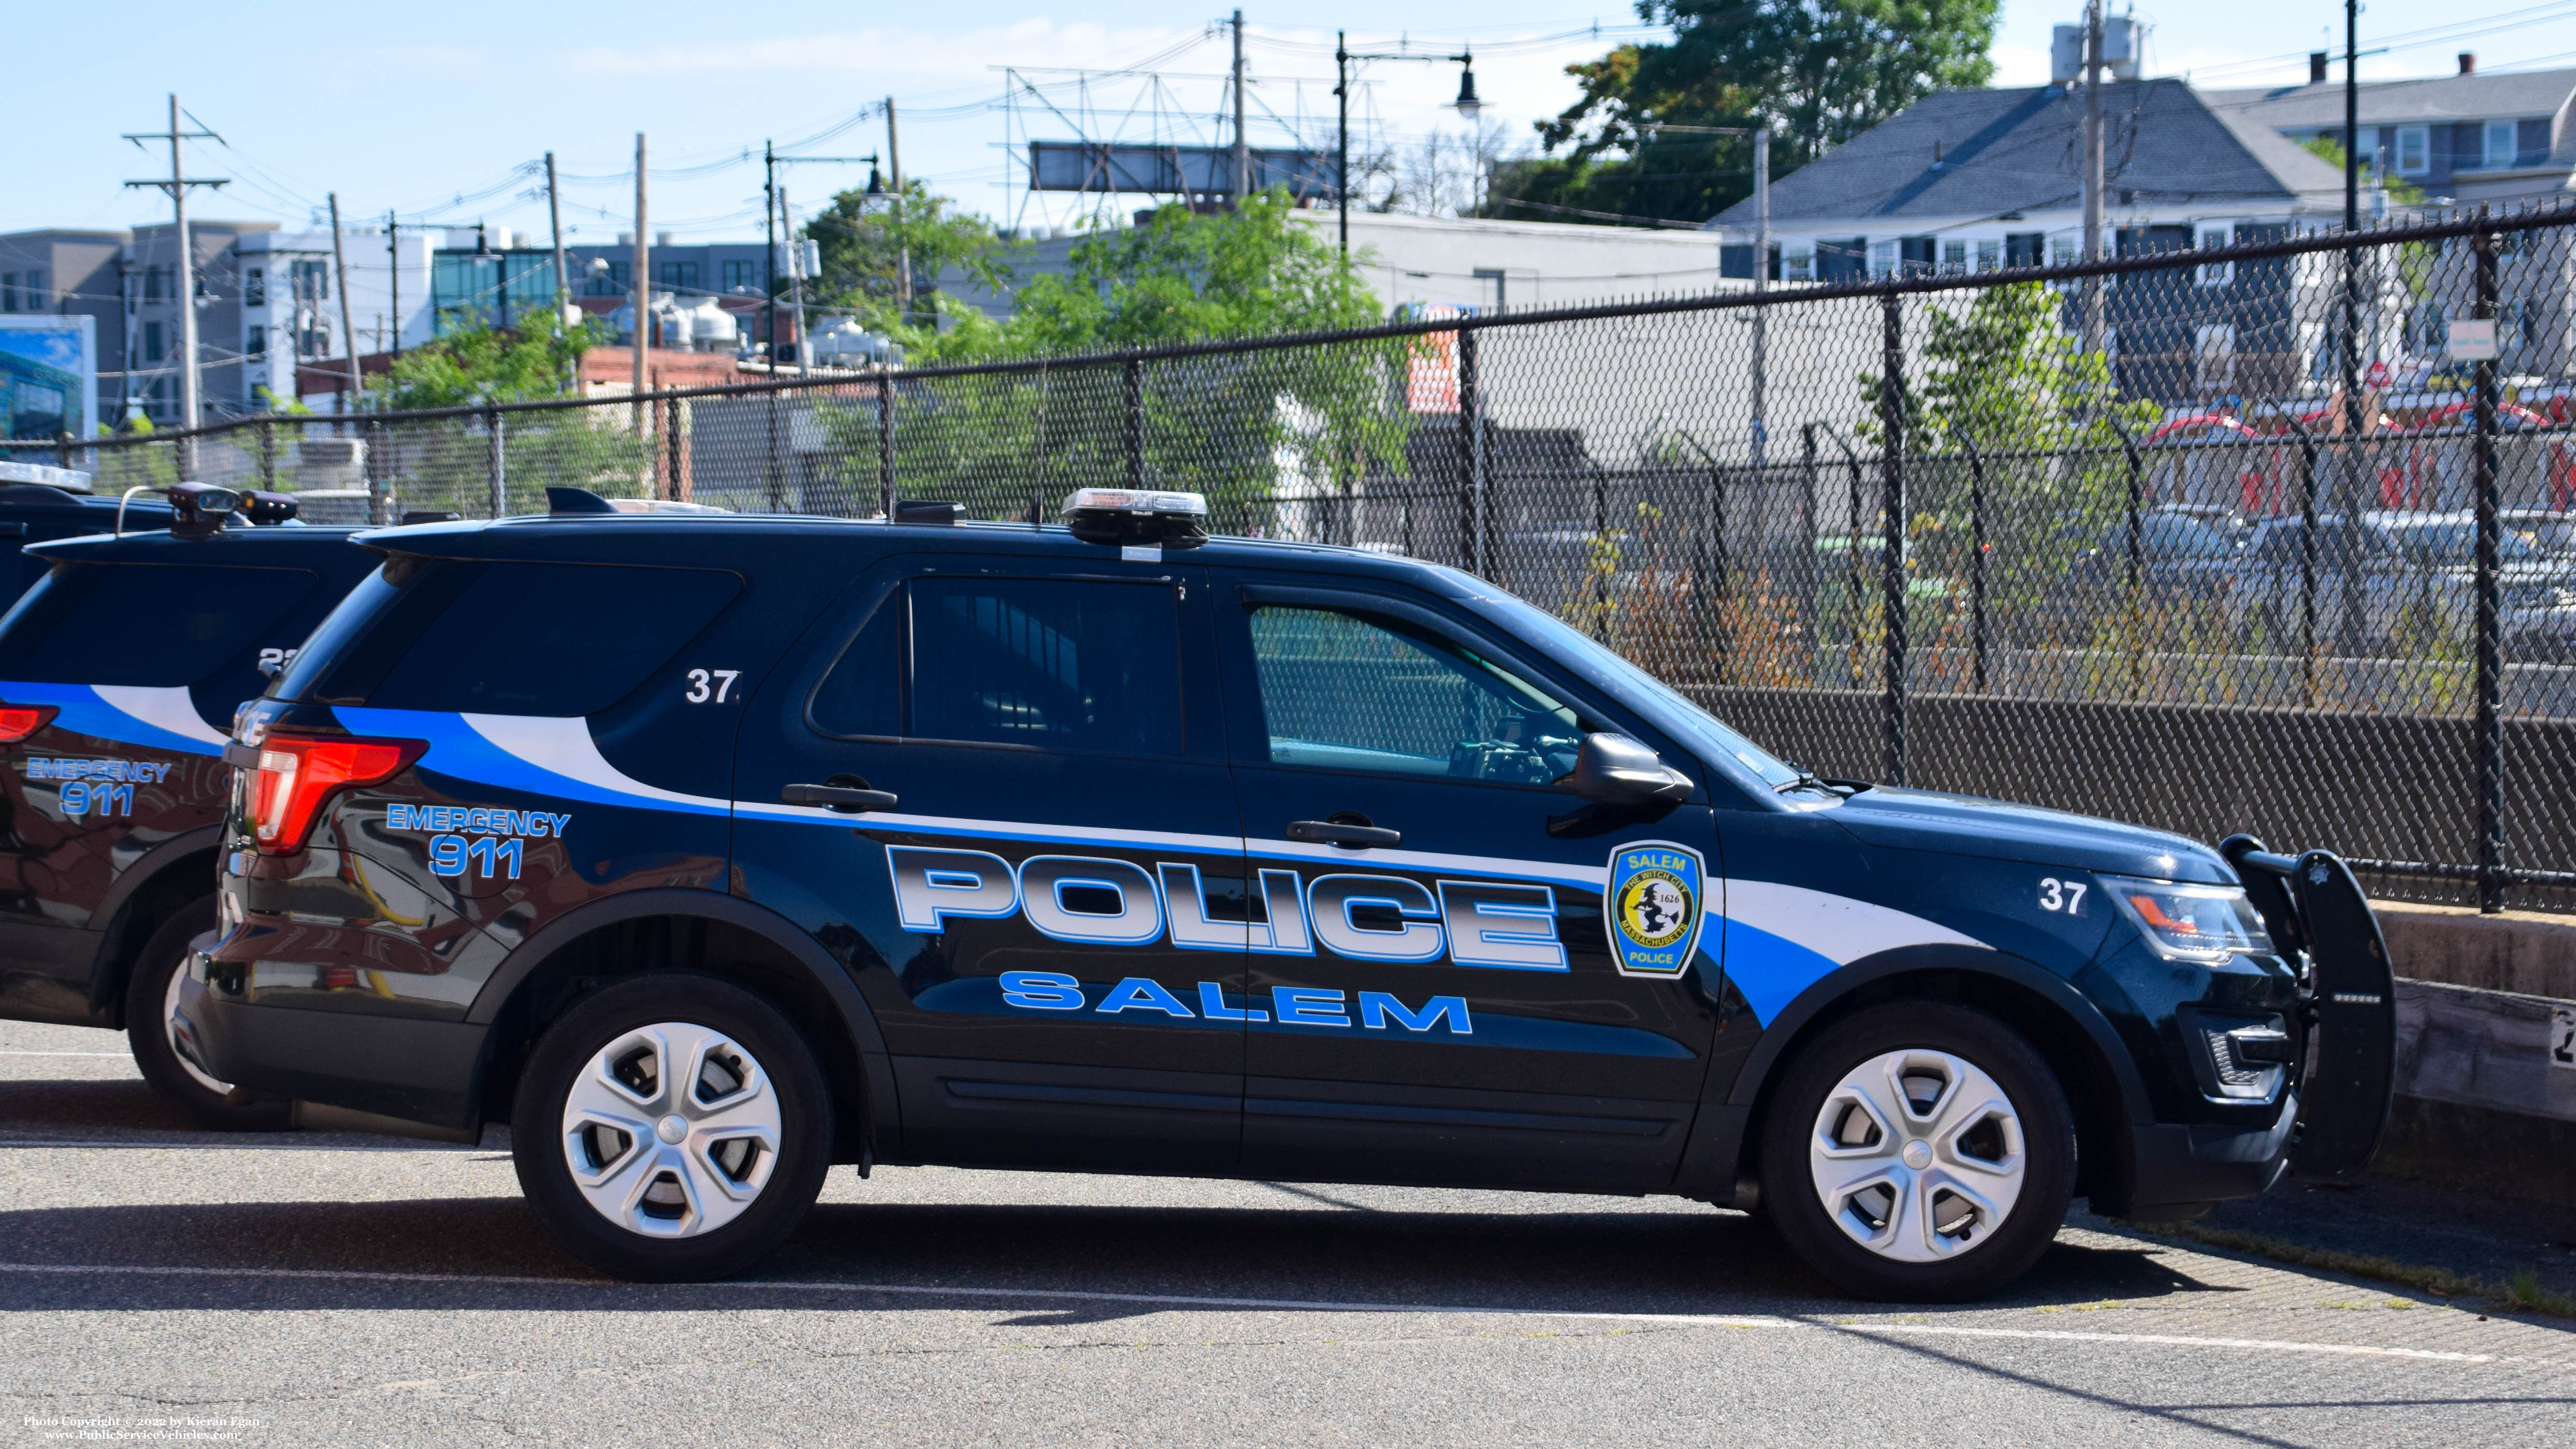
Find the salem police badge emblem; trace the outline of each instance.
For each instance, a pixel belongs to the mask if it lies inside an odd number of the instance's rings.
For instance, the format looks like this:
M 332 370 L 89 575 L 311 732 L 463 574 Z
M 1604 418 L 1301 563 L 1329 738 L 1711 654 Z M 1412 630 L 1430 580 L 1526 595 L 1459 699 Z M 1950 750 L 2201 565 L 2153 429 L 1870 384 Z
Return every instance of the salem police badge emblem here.
M 1689 847 L 1659 840 L 1627 843 L 1613 851 L 1604 903 L 1605 923 L 1619 973 L 1627 976 L 1678 977 L 1690 963 L 1703 924 L 1705 876 L 1701 855 Z

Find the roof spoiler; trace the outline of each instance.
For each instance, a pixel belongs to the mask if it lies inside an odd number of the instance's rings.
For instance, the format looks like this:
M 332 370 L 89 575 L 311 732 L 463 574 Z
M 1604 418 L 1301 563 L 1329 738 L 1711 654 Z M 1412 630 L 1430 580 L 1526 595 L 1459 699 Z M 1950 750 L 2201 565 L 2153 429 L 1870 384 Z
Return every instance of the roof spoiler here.
M 545 488 L 549 517 L 596 515 L 614 515 L 617 511 L 607 499 L 586 488 L 574 486 L 555 485 Z

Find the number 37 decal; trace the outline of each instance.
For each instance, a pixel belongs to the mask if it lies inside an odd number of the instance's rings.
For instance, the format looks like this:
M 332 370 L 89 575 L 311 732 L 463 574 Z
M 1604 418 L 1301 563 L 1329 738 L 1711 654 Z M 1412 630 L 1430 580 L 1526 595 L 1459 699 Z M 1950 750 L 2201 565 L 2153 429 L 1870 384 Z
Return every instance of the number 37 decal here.
M 687 671 L 688 688 L 684 694 L 686 702 L 697 704 L 727 702 L 730 690 L 742 672 L 738 670 L 692 668 Z
M 2046 912 L 2081 915 L 2083 902 L 2089 883 L 2078 881 L 2063 881 L 2054 877 L 2040 878 L 2038 886 L 2038 902 L 2040 909 Z

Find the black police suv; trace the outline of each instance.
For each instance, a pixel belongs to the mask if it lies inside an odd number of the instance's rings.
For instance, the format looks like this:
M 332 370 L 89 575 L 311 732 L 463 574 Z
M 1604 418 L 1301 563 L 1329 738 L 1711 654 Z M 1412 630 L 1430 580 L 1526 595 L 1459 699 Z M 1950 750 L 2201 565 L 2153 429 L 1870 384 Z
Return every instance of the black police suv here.
M 2392 1035 L 2387 964 L 2369 908 L 2342 865 L 1993 802 L 1820 780 L 1786 765 L 1565 624 L 1460 572 L 1356 551 L 1202 536 L 1196 496 L 1086 489 L 1061 528 L 954 523 L 950 507 L 899 508 L 896 521 L 562 515 L 361 535 L 386 557 L 238 725 L 239 797 L 222 864 L 225 929 L 193 966 L 179 1010 L 207 1072 L 266 1091 L 456 1132 L 506 1120 L 524 1190 L 563 1243 L 613 1274 L 671 1280 L 737 1271 L 791 1231 L 833 1162 L 891 1162 L 1677 1195 L 1762 1208 L 1825 1275 L 1870 1296 L 1945 1298 L 1985 1292 L 2031 1264 L 2077 1194 L 2109 1213 L 2168 1218 L 2264 1190 L 2284 1168 L 2351 1171 L 2373 1150 L 2387 1110 Z
M 6 562 L 0 562 L 0 611 L 6 608 L 46 574 L 49 563 L 24 551 L 27 546 L 56 539 L 128 529 L 140 531 L 167 528 L 173 519 L 166 499 L 154 494 L 125 499 L 93 495 L 87 474 L 45 466 L 0 461 L 0 550 L 6 550 Z
M 113 513 L 73 499 L 79 537 L 62 528 L 21 554 L 38 579 L 0 623 L 0 1017 L 124 1029 L 144 1077 L 203 1126 L 283 1126 L 290 1103 L 247 1100 L 174 1049 L 170 1014 L 190 940 L 215 925 L 216 852 L 233 780 L 221 758 L 236 709 L 255 696 L 345 592 L 375 570 L 379 558 L 349 542 L 351 530 L 249 524 L 290 520 L 292 499 L 184 483 L 170 492 L 180 505 L 131 503 L 120 536 Z M 66 511 L 39 498 L 29 508 L 30 532 L 53 529 Z M 23 491 L 0 489 L 0 517 Z

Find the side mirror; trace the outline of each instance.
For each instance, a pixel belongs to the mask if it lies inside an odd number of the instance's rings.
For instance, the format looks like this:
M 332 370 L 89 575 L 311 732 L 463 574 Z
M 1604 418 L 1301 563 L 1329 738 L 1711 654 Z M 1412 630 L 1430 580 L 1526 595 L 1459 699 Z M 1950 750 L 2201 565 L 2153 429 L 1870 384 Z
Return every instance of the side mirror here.
M 1591 733 L 1583 738 L 1571 782 L 1574 792 L 1588 800 L 1605 803 L 1677 802 L 1687 799 L 1694 787 L 1690 778 L 1664 764 L 1654 750 L 1633 738 L 1609 733 Z

